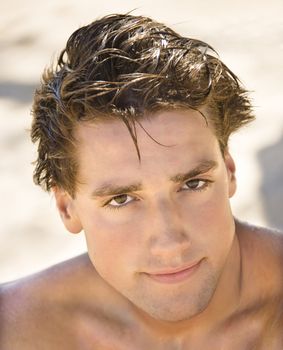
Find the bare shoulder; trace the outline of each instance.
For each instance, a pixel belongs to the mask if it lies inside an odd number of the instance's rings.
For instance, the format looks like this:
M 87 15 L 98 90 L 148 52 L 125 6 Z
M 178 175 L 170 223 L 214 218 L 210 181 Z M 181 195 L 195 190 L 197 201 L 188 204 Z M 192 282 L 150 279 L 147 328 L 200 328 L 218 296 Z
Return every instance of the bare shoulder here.
M 274 291 L 283 295 L 283 233 L 279 230 L 255 226 L 246 223 L 236 222 L 236 231 L 238 234 L 242 255 L 242 261 L 246 269 L 246 276 L 253 276 L 264 285 L 269 286 L 269 292 L 274 287 Z
M 265 256 L 270 255 L 271 260 L 283 259 L 283 232 L 279 230 L 263 227 L 257 226 L 242 222 L 236 221 L 236 229 L 243 249 L 247 251 L 251 254 L 253 253 L 259 255 L 259 253 Z
M 245 312 L 245 316 L 250 315 L 251 319 L 255 320 L 260 330 L 261 335 L 260 337 L 264 347 L 258 347 L 258 349 L 282 349 L 283 343 L 282 333 L 283 327 L 283 233 L 278 230 L 260 227 L 237 221 L 236 224 L 236 232 L 239 240 L 241 251 L 241 264 L 242 268 L 241 275 L 241 280 L 243 288 L 243 296 L 242 298 Z
M 46 270 L 19 280 L 7 283 L 0 286 L 0 325 L 1 329 L 0 336 L 0 347 L 2 350 L 33 349 L 59 349 L 58 344 L 63 344 L 72 350 L 71 344 L 65 344 L 68 335 L 72 334 L 74 325 L 70 320 L 72 315 L 78 309 L 77 305 L 82 304 L 86 301 L 88 297 L 87 293 L 95 294 L 96 284 L 99 283 L 99 278 L 87 255 L 83 255 L 54 266 Z
M 89 344 L 95 345 L 99 342 L 115 344 L 121 341 L 120 336 L 130 325 L 131 304 L 100 277 L 86 254 L 59 264 L 37 274 L 0 286 L 0 350 L 34 350 L 89 349 Z M 108 337 L 111 331 L 112 336 Z

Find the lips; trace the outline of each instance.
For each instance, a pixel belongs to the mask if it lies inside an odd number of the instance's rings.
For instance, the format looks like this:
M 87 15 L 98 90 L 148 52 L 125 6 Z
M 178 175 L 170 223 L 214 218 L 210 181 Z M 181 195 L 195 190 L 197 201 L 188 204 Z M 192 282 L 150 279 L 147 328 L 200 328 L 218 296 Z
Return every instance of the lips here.
M 154 271 L 155 272 L 146 273 L 150 278 L 158 282 L 165 283 L 176 283 L 181 282 L 185 280 L 191 276 L 193 274 L 194 274 L 199 267 L 201 263 L 201 260 L 196 262 L 180 267 L 174 269 L 170 268 L 162 270 Z

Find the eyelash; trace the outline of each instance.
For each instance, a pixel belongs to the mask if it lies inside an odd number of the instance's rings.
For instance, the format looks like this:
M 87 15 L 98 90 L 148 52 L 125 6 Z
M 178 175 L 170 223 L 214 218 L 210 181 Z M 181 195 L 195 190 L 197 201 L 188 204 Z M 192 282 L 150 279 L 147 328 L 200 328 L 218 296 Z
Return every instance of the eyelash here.
M 104 205 L 103 207 L 110 210 L 118 210 L 126 206 L 127 206 L 128 203 L 115 206 L 109 204 L 111 201 L 117 197 L 119 197 L 119 195 L 114 197 L 112 199 L 105 204 Z M 131 202 L 137 201 L 137 199 L 133 199 Z M 122 193 L 121 195 L 123 195 Z M 128 194 L 127 196 L 129 196 Z
M 204 182 L 204 184 L 199 188 L 193 189 L 184 189 L 183 191 L 197 192 L 201 192 L 207 189 L 213 182 L 213 181 L 205 179 L 200 179 L 196 178 L 196 179 L 187 180 L 183 185 L 183 186 L 187 184 L 187 183 L 191 181 L 195 181 Z M 120 196 L 125 195 L 130 196 L 126 194 L 122 194 L 113 197 L 102 206 L 106 209 L 113 210 L 118 210 L 126 206 L 127 206 L 128 203 L 115 206 L 109 204 L 112 200 Z M 139 199 L 133 199 L 131 202 L 137 201 Z M 182 191 L 183 190 L 179 190 L 178 192 Z
M 186 181 L 184 184 L 185 185 L 189 182 L 196 181 L 200 182 L 204 182 L 204 184 L 199 188 L 190 188 L 183 190 L 186 191 L 197 192 L 201 192 L 205 190 L 208 186 L 210 186 L 213 181 L 205 179 L 200 179 L 196 178 L 198 179 L 194 179 Z

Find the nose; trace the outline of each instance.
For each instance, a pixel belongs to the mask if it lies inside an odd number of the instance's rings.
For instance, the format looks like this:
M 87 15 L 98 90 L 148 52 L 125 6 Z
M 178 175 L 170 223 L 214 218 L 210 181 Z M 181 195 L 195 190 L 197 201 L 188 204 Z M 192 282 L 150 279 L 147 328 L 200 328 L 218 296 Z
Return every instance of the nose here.
M 191 242 L 186 221 L 182 216 L 177 204 L 169 199 L 167 200 L 163 200 L 151 207 L 150 220 L 149 219 L 150 226 L 148 229 L 149 234 L 148 239 L 149 249 L 152 256 L 162 259 L 169 259 L 172 261 L 182 257 L 186 255 L 191 245 Z

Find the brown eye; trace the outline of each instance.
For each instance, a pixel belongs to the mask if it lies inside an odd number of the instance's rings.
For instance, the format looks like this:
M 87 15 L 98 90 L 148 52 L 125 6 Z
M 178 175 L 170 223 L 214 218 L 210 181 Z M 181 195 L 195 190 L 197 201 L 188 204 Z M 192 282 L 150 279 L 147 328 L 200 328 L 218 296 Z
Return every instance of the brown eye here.
M 113 198 L 114 201 L 118 204 L 125 204 L 127 200 L 128 196 L 125 194 L 121 195 L 120 195 Z
M 126 194 L 120 194 L 122 195 L 118 195 L 112 198 L 107 204 L 108 207 L 121 207 L 133 201 L 135 199 L 131 196 Z
M 204 189 L 208 186 L 211 181 L 198 179 L 193 179 L 188 181 L 182 186 L 182 190 L 193 191 L 200 191 Z
M 186 183 L 187 186 L 191 189 L 196 189 L 205 182 L 197 179 L 194 180 L 191 180 L 187 182 Z

